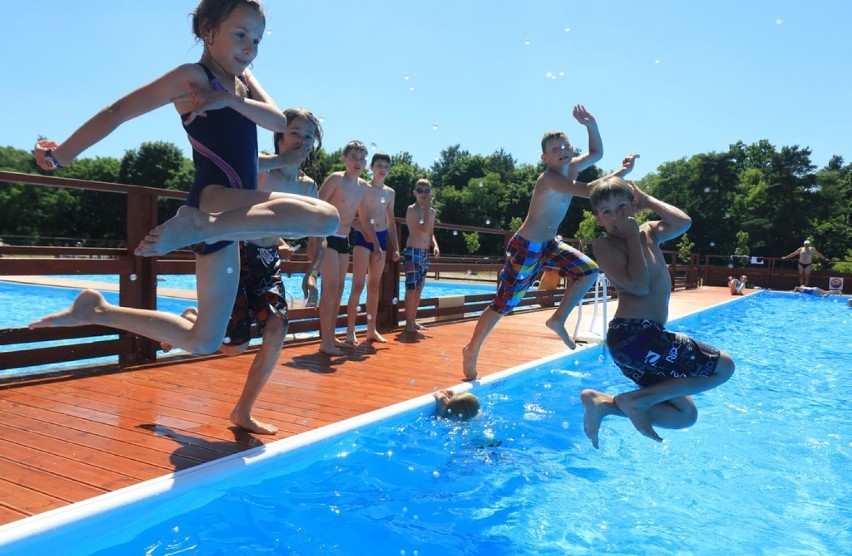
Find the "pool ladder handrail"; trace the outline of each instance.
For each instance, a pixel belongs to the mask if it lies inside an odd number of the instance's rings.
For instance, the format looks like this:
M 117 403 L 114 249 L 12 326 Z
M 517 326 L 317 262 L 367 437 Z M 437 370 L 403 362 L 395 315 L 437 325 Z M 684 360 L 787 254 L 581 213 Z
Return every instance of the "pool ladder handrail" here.
M 608 320 L 607 315 L 608 281 L 606 277 L 603 273 L 599 273 L 594 285 L 593 310 L 592 318 L 588 329 L 588 333 L 581 335 L 579 331 L 583 315 L 583 303 L 578 303 L 578 315 L 573 336 L 574 341 L 582 340 L 591 343 L 605 343 L 606 339 L 607 324 Z M 602 305 L 603 323 L 600 333 L 594 330 L 597 322 L 599 305 Z

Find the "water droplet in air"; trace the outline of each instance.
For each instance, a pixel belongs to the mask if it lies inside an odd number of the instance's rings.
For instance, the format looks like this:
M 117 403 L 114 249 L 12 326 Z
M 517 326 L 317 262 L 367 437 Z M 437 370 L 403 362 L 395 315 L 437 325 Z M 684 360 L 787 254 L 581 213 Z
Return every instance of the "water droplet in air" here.
M 481 187 L 483 187 L 483 182 L 479 181 L 481 182 L 478 182 L 478 186 Z
M 435 123 L 432 126 L 432 130 L 435 131 L 439 129 L 439 124 Z
M 368 314 L 366 317 L 369 322 L 372 318 L 371 315 Z
M 416 383 L 416 380 L 414 379 L 413 379 L 409 382 L 413 385 L 417 384 Z
M 416 89 L 412 86 L 410 88 L 409 86 L 409 91 L 412 92 Z
M 393 305 L 397 305 L 398 304 L 398 300 L 396 297 L 392 299 L 392 303 Z
M 571 426 L 570 425 L 567 421 L 563 421 L 561 424 L 561 426 L 563 429 L 567 429 Z
M 410 76 L 406 75 L 402 78 L 405 80 L 409 80 L 410 78 Z
M 565 30 L 566 33 L 571 31 L 571 28 L 570 27 L 566 27 Z
M 137 275 L 134 273 L 135 274 L 131 274 L 129 277 L 131 281 L 136 281 L 137 279 Z
M 228 274 L 232 274 L 233 273 L 233 269 L 232 267 L 228 267 L 226 270 L 226 271 Z
M 375 224 L 375 220 L 374 218 L 370 218 L 369 223 L 374 225 Z
M 419 222 L 419 224 L 422 224 L 420 225 L 424 224 L 424 220 L 422 219 L 420 219 Z
M 710 247 L 715 247 L 716 244 L 715 241 L 711 241 L 709 244 Z
M 526 46 L 530 46 L 531 42 L 530 39 L 525 39 L 524 44 Z
M 490 225 L 491 223 L 490 219 L 487 218 L 485 221 L 486 226 L 487 225 Z
M 357 307 L 356 305 L 356 312 L 362 312 L 362 308 L 359 304 Z
M 434 471 L 433 472 L 433 477 L 438 478 L 440 477 L 440 473 L 436 470 Z M 416 519 L 416 516 L 415 517 Z
M 380 198 L 380 202 L 383 204 L 387 202 L 386 197 L 384 197 L 384 196 Z
M 223 343 L 226 344 L 230 344 L 231 340 L 231 338 L 227 336 L 226 335 L 223 339 Z
M 779 18 L 778 17 L 775 21 L 776 26 L 777 25 L 781 25 L 783 24 L 783 20 Z
M 711 190 L 712 189 L 708 186 L 707 185 L 704 189 L 705 194 L 706 193 L 709 193 Z

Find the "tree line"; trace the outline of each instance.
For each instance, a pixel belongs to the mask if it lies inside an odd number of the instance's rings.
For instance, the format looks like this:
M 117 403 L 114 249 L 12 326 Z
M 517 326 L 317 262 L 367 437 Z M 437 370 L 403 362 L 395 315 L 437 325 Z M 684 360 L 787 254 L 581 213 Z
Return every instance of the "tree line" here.
M 841 156 L 833 156 L 826 167 L 819 169 L 810 161 L 811 150 L 797 146 L 777 148 L 765 139 L 749 145 L 737 141 L 724 152 L 702 153 L 666 163 L 636 182 L 640 188 L 685 210 L 694 220 L 687 236 L 662 247 L 674 250 L 690 247 L 693 252 L 716 255 L 784 256 L 797 248 L 808 237 L 824 255 L 838 261 L 852 261 L 852 164 L 845 164 Z M 515 231 L 524 219 L 536 178 L 544 170 L 543 164 L 519 164 L 510 153 L 500 150 L 489 155 L 473 154 L 456 145 L 446 148 L 430 168 L 420 167 L 406 151 L 395 155 L 386 184 L 396 190 L 395 214 L 403 218 L 406 207 L 414 201 L 412 189 L 417 179 L 426 177 L 433 183 L 435 205 L 441 222 Z M 0 237 L 25 236 L 35 245 L 44 237 L 69 237 L 91 242 L 124 239 L 125 198 L 121 195 L 3 183 L 0 187 Z M 55 172 L 56 176 L 188 191 L 193 179 L 193 165 L 175 145 L 163 142 L 149 142 L 127 151 L 121 160 L 109 157 L 83 158 Z M 437 231 L 443 253 L 501 256 L 504 246 L 500 235 Z M 600 235 L 585 199 L 575 199 L 559 229 L 563 236 L 590 240 Z M 331 172 L 342 170 L 341 151 L 321 150 L 308 161 L 304 170 L 320 184 Z M 0 170 L 42 174 L 29 151 L 0 146 Z M 164 199 L 159 210 L 162 221 L 171 216 L 180 203 Z M 581 172 L 580 181 L 590 181 L 604 174 L 600 168 L 592 167 Z

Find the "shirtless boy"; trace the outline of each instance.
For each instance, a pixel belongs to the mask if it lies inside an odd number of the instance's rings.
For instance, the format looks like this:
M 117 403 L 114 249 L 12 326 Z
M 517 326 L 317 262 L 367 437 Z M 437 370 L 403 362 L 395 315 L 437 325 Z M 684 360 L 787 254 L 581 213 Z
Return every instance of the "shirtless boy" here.
M 627 417 L 641 434 L 657 441 L 663 441 L 652 427 L 679 429 L 691 426 L 697 420 L 697 409 L 691 395 L 717 387 L 733 376 L 735 364 L 729 355 L 680 333 L 665 330 L 672 284 L 666 261 L 658 244 L 682 235 L 691 225 L 691 218 L 682 211 L 647 194 L 617 177 L 607 177 L 593 182 L 590 197 L 591 210 L 608 235 L 593 242 L 593 250 L 601 270 L 618 291 L 618 307 L 608 329 L 606 344 L 613 360 L 625 375 L 641 388 L 614 396 L 588 389 L 580 393 L 584 409 L 584 430 L 596 449 L 599 445 L 598 435 L 602 419 L 608 415 Z M 654 212 L 661 218 L 638 225 L 634 215 L 645 208 Z
M 415 183 L 414 190 L 415 202 L 408 207 L 406 213 L 406 223 L 409 233 L 404 251 L 404 264 L 406 293 L 405 298 L 405 315 L 406 319 L 405 332 L 410 334 L 426 328 L 416 322 L 416 314 L 429 265 L 430 254 L 435 257 L 440 257 L 440 250 L 434 234 L 434 227 L 437 211 L 432 207 L 433 187 L 427 179 L 420 179 Z
M 812 257 L 816 256 L 822 260 L 826 261 L 830 260 L 812 247 L 809 240 L 804 240 L 804 245 L 781 259 L 790 259 L 798 256 L 798 270 L 800 286 L 808 286 L 811 272 L 811 264 L 814 262 Z
M 367 325 L 366 340 L 384 343 L 388 341 L 376 331 L 376 321 L 381 280 L 389 244 L 393 260 L 398 262 L 400 255 L 394 219 L 395 194 L 394 190 L 383 184 L 390 170 L 391 158 L 387 153 L 378 152 L 373 155 L 371 162 L 372 179 L 358 210 L 358 216 L 354 222 L 353 243 L 353 269 L 351 289 L 347 309 L 347 329 L 346 344 L 356 345 L 355 327 L 360 298 L 366 279 L 367 283 L 367 300 L 366 305 Z M 361 226 L 361 221 L 366 221 L 373 226 L 377 241 L 368 240 L 366 236 L 368 232 Z
M 335 331 L 346 275 L 348 271 L 350 246 L 349 235 L 356 213 L 370 186 L 360 175 L 366 166 L 367 147 L 360 141 L 351 141 L 345 147 L 341 158 L 346 170 L 332 173 L 321 186 L 319 192 L 320 199 L 329 203 L 336 208 L 340 216 L 340 223 L 336 233 L 326 237 L 326 245 L 320 266 L 322 279 L 322 284 L 319 307 L 319 315 L 321 340 L 320 351 L 332 356 L 343 355 L 341 348 L 348 345 L 344 342 L 338 341 L 335 337 Z M 363 232 L 379 249 L 373 225 L 367 221 L 359 223 Z
M 543 267 L 558 269 L 561 276 L 570 276 L 572 281 L 555 313 L 545 323 L 572 350 L 575 346 L 564 326 L 569 314 L 597 279 L 598 267 L 589 257 L 560 240 L 556 241 L 557 228 L 562 221 L 574 196 L 588 198 L 588 184 L 574 181 L 579 172 L 602 158 L 603 147 L 595 118 L 580 104 L 573 109 L 574 118 L 588 129 L 589 151 L 575 158 L 573 148 L 565 134 L 559 131 L 547 132 L 541 141 L 542 159 L 546 165 L 545 171 L 537 178 L 526 219 L 509 243 L 504 267 L 501 273 L 496 296 L 491 305 L 482 312 L 469 343 L 463 349 L 463 369 L 466 379 L 473 380 L 478 376 L 477 362 L 480 349 L 490 332 L 500 319 L 511 311 L 523 297 Z

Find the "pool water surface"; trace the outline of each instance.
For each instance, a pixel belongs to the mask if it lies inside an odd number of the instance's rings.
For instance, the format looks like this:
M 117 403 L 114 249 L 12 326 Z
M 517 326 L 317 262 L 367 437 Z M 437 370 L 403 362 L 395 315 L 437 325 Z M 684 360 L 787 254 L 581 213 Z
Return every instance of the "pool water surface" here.
M 253 451 L 202 466 L 1 528 L 0 538 L 10 541 L 3 554 L 40 554 L 62 545 L 64 554 L 396 554 L 852 554 L 852 424 L 847 406 L 852 390 L 852 350 L 846 338 L 852 316 L 845 299 L 818 299 L 808 296 L 764 292 L 673 322 L 669 326 L 729 352 L 738 365 L 731 381 L 696 397 L 700 420 L 683 431 L 659 430 L 665 442 L 658 444 L 638 434 L 627 419 L 606 418 L 600 432 L 601 450 L 594 450 L 583 432 L 579 391 L 592 387 L 612 394 L 633 388 L 599 347 L 539 361 L 491 376 L 473 387 L 484 407 L 477 419 L 463 424 L 432 419 L 429 395 L 369 416 L 276 442 Z

